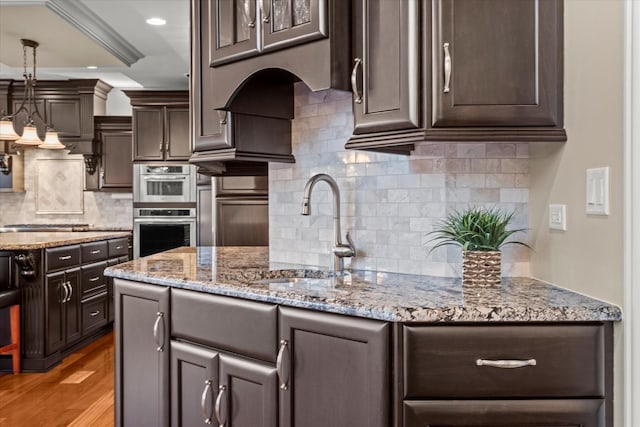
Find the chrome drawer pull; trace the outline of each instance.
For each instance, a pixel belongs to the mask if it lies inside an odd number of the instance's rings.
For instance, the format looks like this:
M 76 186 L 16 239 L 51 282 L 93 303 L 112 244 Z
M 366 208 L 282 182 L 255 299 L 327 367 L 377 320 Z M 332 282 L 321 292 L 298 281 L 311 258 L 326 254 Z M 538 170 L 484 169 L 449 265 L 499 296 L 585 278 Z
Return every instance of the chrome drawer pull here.
M 157 346 L 157 352 L 163 352 L 164 340 L 164 326 L 163 319 L 164 313 L 162 312 L 157 312 L 157 316 L 153 329 L 153 334 L 154 340 Z M 158 333 L 159 327 L 161 323 L 162 321 L 163 329 L 163 336 L 162 340 L 159 340 Z
M 97 311 L 92 312 L 91 311 L 90 316 L 93 317 L 97 316 L 100 312 L 98 309 Z
M 496 360 L 476 359 L 476 366 L 486 366 L 500 368 L 508 369 L 519 368 L 529 366 L 536 366 L 537 364 L 536 359 L 522 360 Z
M 59 259 L 60 260 L 62 261 L 71 259 L 71 255 L 66 255 L 68 256 L 60 256 Z
M 102 251 L 100 250 L 93 250 L 89 253 L 94 254 L 98 254 Z
M 101 278 L 98 276 L 96 277 L 94 277 L 88 280 L 91 282 L 94 282 L 99 280 Z
M 450 53 L 449 48 L 449 43 L 443 43 L 444 55 L 444 85 L 443 92 L 446 93 L 450 92 L 450 82 L 452 67 L 452 62 Z
M 124 248 L 124 246 L 123 246 L 116 246 L 116 248 L 114 249 L 119 250 Z
M 288 370 L 286 377 L 284 372 L 283 359 L 286 351 L 287 356 L 288 356 L 287 348 L 288 342 L 287 340 L 281 340 L 280 342 L 281 346 L 277 356 L 276 369 L 278 377 L 280 381 L 280 389 L 287 391 L 288 387 Z
M 220 427 L 224 427 L 226 423 L 226 415 L 224 421 L 222 415 L 222 399 L 226 392 L 227 387 L 224 385 L 219 385 L 219 392 L 216 400 L 215 407 L 215 415 L 218 423 Z
M 213 414 L 209 413 L 212 411 L 207 411 L 206 405 L 207 397 L 209 393 L 213 394 L 212 381 L 210 380 L 206 380 L 205 383 L 201 398 L 201 405 L 202 413 L 205 419 L 204 422 L 209 425 L 213 422 L 212 420 Z

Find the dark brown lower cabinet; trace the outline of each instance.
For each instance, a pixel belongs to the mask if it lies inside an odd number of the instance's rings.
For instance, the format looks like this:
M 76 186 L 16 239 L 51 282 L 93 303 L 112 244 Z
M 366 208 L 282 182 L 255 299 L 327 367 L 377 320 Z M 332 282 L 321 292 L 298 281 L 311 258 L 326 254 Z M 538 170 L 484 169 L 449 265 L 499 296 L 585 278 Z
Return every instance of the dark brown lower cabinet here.
M 46 344 L 46 353 L 50 354 L 80 339 L 82 334 L 80 300 L 80 267 L 46 275 L 45 283 L 46 295 L 46 315 L 47 319 Z
M 226 354 L 191 344 L 171 341 L 171 395 L 172 427 L 207 425 L 215 423 L 237 427 L 277 427 L 277 380 L 275 368 L 266 364 Z
M 487 427 L 503 426 L 518 427 L 595 427 L 605 426 L 604 399 L 555 399 L 553 400 L 495 400 L 483 401 L 479 400 L 405 401 L 404 406 L 405 427 L 447 426 L 452 427 L 460 426 Z
M 280 339 L 279 363 L 280 377 L 280 427 L 323 427 L 331 425 L 355 427 L 388 427 L 390 422 L 389 409 L 390 394 L 389 373 L 389 323 L 284 307 L 280 307 L 279 335 Z
M 115 374 L 117 386 L 115 392 L 115 426 L 148 426 L 161 427 L 169 425 L 169 337 L 170 330 L 169 311 L 169 288 L 160 286 L 144 285 L 115 279 L 115 345 L 116 349 Z

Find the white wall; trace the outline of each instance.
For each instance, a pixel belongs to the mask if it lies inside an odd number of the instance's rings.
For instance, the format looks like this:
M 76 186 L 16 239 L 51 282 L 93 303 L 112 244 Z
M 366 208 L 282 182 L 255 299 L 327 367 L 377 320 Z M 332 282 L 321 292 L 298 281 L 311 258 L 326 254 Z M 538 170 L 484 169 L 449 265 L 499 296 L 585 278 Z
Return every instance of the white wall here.
M 565 77 L 564 86 L 565 124 L 569 140 L 564 144 L 530 144 L 531 180 L 530 218 L 535 249 L 531 257 L 531 268 L 533 276 L 616 304 L 624 307 L 623 266 L 623 129 L 622 125 L 623 111 L 623 2 L 619 0 L 565 0 Z M 605 217 L 585 215 L 586 192 L 586 168 L 610 166 L 610 215 Z M 615 333 L 615 426 L 622 426 L 622 390 L 624 378 L 622 370 L 623 341 L 621 328 L 618 323 Z M 568 206 L 568 230 L 564 232 L 548 230 L 547 224 L 549 203 L 562 203 Z

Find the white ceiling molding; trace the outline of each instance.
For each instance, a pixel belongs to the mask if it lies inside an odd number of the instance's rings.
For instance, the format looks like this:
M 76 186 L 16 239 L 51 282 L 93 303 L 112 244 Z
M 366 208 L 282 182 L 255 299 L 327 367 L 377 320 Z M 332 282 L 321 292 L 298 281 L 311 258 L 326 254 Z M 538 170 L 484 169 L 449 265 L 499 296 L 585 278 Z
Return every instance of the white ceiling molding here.
M 54 12 L 104 48 L 125 64 L 125 65 L 130 66 L 145 56 L 142 53 L 121 36 L 106 23 L 101 18 L 80 2 L 71 0 L 48 0 L 45 4 L 47 8 Z

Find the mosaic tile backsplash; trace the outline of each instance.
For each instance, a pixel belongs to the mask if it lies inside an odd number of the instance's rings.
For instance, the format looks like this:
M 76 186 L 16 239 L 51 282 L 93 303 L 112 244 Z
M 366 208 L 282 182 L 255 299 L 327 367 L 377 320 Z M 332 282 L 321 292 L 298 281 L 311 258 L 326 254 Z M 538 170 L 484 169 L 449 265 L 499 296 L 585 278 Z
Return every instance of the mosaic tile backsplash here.
M 353 268 L 379 271 L 442 276 L 459 276 L 461 272 L 461 252 L 457 247 L 440 248 L 428 254 L 431 244 L 426 234 L 453 209 L 462 210 L 471 205 L 481 205 L 517 211 L 513 228 L 528 228 L 529 176 L 528 143 L 419 143 L 410 156 L 366 152 L 343 149 L 353 129 L 351 93 L 332 90 L 311 92 L 305 85 L 298 83 L 295 89 L 295 118 L 292 124 L 292 146 L 296 164 L 271 163 L 269 167 L 270 203 L 270 261 L 332 267 L 332 198 L 326 183 L 319 182 L 313 189 L 310 217 L 300 215 L 304 187 L 310 176 L 319 173 L 328 173 L 337 181 L 341 194 L 342 232 L 350 231 L 357 249 L 357 256 L 351 260 Z M 526 276 L 530 274 L 528 249 L 517 245 L 507 245 L 503 251 L 503 276 Z M 518 239 L 527 241 L 528 236 L 519 234 Z
M 66 150 L 57 151 L 38 149 L 30 149 L 24 151 L 25 161 L 24 177 L 25 181 L 25 193 L 0 193 L 0 225 L 23 223 L 87 223 L 99 227 L 132 228 L 132 198 L 124 198 L 119 194 L 83 191 L 81 185 L 56 185 L 46 189 L 51 194 L 47 197 L 52 200 L 60 200 L 81 198 L 83 202 L 77 202 L 82 208 L 83 213 L 61 213 L 41 214 L 35 213 L 38 205 L 36 188 L 37 184 L 38 165 L 40 160 L 58 160 L 62 161 L 77 160 L 83 164 L 82 155 L 68 155 Z M 57 164 L 63 162 L 53 162 Z

